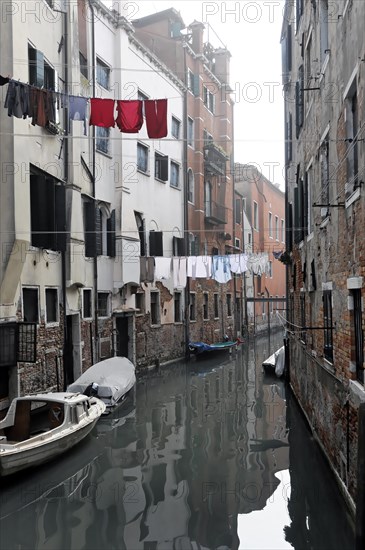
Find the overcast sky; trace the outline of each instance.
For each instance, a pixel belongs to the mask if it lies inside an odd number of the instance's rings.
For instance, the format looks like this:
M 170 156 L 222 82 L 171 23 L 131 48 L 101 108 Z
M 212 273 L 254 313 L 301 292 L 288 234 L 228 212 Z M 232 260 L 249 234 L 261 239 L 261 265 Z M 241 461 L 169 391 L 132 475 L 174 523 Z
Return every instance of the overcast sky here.
M 232 54 L 231 63 L 231 85 L 234 90 L 235 108 L 234 130 L 235 136 L 235 161 L 243 163 L 257 164 L 264 175 L 274 183 L 278 183 L 284 191 L 284 144 L 283 101 L 281 79 L 281 60 L 280 37 L 284 4 L 284 0 L 229 1 L 223 2 L 187 0 L 181 1 L 162 0 L 130 1 L 104 0 L 109 7 L 112 3 L 127 19 L 131 20 L 173 7 L 179 11 L 186 25 L 190 24 L 195 19 L 209 24 Z M 220 45 L 211 30 L 209 40 L 215 46 Z

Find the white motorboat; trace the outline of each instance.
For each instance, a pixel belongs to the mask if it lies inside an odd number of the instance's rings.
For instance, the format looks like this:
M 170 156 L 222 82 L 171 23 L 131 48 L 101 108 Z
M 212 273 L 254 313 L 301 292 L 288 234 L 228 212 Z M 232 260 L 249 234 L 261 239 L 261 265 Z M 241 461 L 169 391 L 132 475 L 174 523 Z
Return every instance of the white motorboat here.
M 265 360 L 262 364 L 263 368 L 264 368 L 265 372 L 270 372 L 275 373 L 277 377 L 281 377 L 283 375 L 285 364 L 285 349 L 283 345 L 282 347 Z
M 78 392 L 96 396 L 106 404 L 107 409 L 111 409 L 121 402 L 127 393 L 136 384 L 135 368 L 132 362 L 125 357 L 113 357 L 97 363 L 93 365 L 88 369 L 74 382 L 66 388 L 71 392 Z
M 87 436 L 105 410 L 105 404 L 95 397 L 89 397 L 79 394 L 64 392 L 30 395 L 16 398 L 12 401 L 6 416 L 0 423 L 0 476 L 5 476 L 27 468 L 39 465 L 52 459 L 71 448 Z

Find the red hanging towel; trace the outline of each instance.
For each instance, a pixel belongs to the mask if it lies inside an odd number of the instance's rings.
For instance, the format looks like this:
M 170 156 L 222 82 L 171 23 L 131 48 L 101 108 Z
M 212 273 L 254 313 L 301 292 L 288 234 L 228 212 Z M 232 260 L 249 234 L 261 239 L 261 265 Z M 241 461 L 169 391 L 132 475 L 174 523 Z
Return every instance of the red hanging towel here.
M 99 126 L 107 128 L 115 126 L 115 116 L 114 114 L 115 100 L 111 99 L 91 98 L 91 109 L 89 125 Z
M 141 128 L 143 124 L 142 100 L 117 100 L 117 116 L 116 123 L 121 132 L 130 133 L 137 133 Z
M 167 136 L 167 99 L 161 99 L 157 100 L 144 100 L 146 119 L 147 131 L 149 138 L 156 138 L 154 139 L 162 138 Z

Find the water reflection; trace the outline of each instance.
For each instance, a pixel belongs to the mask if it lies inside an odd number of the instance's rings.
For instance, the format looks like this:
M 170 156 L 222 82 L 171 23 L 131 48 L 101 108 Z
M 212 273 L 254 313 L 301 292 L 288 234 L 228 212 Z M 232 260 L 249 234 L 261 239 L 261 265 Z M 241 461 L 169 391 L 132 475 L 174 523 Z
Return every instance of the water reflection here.
M 330 477 L 308 434 L 296 407 L 289 399 L 282 381 L 263 375 L 261 361 L 282 345 L 280 335 L 274 340 L 260 339 L 255 345 L 245 346 L 235 355 L 202 362 L 175 365 L 144 376 L 138 382 L 136 394 L 112 415 L 99 421 L 90 438 L 56 462 L 2 483 L 0 498 L 0 546 L 5 549 L 18 548 L 87 549 L 112 548 L 132 550 L 275 548 L 353 548 L 353 538 L 349 519 L 341 508 L 341 501 Z M 325 503 L 325 512 L 319 502 Z

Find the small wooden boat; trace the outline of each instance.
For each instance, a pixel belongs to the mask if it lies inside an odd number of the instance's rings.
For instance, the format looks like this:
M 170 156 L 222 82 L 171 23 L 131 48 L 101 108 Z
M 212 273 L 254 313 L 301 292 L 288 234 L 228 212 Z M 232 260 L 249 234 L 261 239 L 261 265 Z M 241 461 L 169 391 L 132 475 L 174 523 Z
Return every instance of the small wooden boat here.
M 235 341 L 225 341 L 212 344 L 208 344 L 203 342 L 189 342 L 189 350 L 193 353 L 197 355 L 205 354 L 206 353 L 211 352 L 226 351 L 231 349 L 237 346 L 242 343 L 239 339 Z
M 132 362 L 125 357 L 113 357 L 94 364 L 81 375 L 78 379 L 68 386 L 67 390 L 71 392 L 78 392 L 96 396 L 104 402 L 108 411 L 120 403 L 128 392 L 136 384 L 135 368 Z
M 6 416 L 0 423 L 0 476 L 5 476 L 27 468 L 39 465 L 48 461 L 63 453 L 78 443 L 87 436 L 105 410 L 105 404 L 97 398 L 83 395 L 64 392 L 46 393 L 15 398 L 12 402 Z

